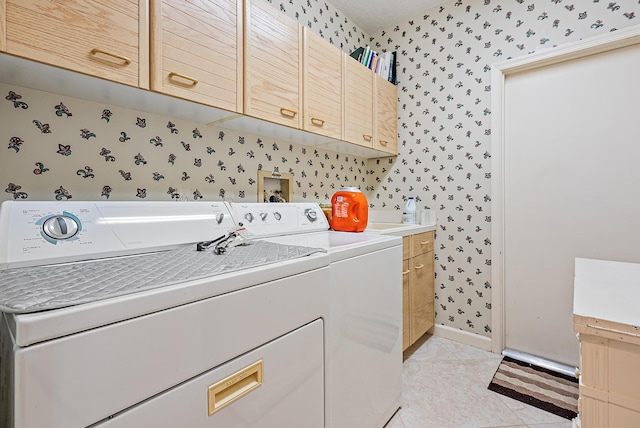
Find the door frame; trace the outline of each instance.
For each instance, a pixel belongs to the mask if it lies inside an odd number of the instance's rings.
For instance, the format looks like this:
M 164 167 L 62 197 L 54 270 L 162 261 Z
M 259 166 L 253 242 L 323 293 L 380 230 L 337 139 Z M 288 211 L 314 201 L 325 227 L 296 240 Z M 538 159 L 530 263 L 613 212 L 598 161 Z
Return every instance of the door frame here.
M 491 256 L 492 324 L 491 351 L 500 354 L 504 350 L 505 338 L 505 288 L 504 277 L 505 273 L 504 258 L 505 227 L 504 220 L 504 154 L 505 143 L 505 84 L 508 76 L 517 73 L 547 66 L 633 45 L 640 43 L 640 24 L 615 31 L 541 51 L 528 55 L 493 64 L 491 72 L 491 127 L 492 131 L 491 140 Z

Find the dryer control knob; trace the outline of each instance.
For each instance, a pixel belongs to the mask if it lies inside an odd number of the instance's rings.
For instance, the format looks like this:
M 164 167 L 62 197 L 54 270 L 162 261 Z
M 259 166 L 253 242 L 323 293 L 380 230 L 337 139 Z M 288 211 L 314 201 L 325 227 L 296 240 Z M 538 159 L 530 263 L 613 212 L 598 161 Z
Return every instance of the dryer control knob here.
M 64 215 L 57 215 L 49 218 L 43 224 L 43 232 L 48 236 L 56 240 L 64 240 L 72 237 L 79 231 L 79 225 L 75 219 Z
M 309 221 L 314 222 L 316 221 L 318 217 L 317 212 L 313 209 L 310 208 L 305 210 L 305 215 L 308 219 Z

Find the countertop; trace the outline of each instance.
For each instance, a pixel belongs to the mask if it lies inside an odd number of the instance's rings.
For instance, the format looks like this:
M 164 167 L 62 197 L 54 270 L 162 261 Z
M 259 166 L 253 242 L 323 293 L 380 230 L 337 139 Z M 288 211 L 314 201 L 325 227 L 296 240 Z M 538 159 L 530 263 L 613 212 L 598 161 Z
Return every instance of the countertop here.
M 637 326 L 640 326 L 640 264 L 577 258 L 575 262 L 574 303 L 574 316 L 606 321 L 621 325 L 632 327 L 632 331 L 637 331 Z
M 436 226 L 435 224 L 429 224 L 425 225 L 417 224 L 388 223 L 380 222 L 370 222 L 365 230 L 368 233 L 375 233 L 393 236 L 400 236 L 402 237 L 435 230 Z
M 436 218 L 434 212 L 427 211 L 426 220 L 426 224 L 402 224 L 402 212 L 394 210 L 377 210 L 373 209 L 369 210 L 368 225 L 364 232 L 373 233 L 402 237 L 435 230 L 436 228 Z M 423 211 L 420 211 L 416 217 L 417 219 L 421 219 Z

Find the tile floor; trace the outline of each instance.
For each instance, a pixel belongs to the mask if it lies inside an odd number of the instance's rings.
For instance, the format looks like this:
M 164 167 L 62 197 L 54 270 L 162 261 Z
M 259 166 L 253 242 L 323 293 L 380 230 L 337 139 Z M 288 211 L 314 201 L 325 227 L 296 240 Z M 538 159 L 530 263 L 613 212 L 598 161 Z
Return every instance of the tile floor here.
M 563 428 L 572 428 L 572 422 L 488 390 L 487 387 L 501 360 L 501 356 L 439 337 L 427 335 L 407 350 L 404 354 L 402 407 L 384 428 Z

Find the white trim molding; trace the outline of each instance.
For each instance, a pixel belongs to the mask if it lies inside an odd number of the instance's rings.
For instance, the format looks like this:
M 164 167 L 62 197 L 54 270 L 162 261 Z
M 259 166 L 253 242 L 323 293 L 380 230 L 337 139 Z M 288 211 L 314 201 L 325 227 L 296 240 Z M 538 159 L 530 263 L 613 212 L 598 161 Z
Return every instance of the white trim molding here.
M 491 124 L 492 133 L 491 142 L 491 199 L 491 209 L 492 225 L 491 238 L 492 246 L 491 250 L 492 264 L 491 272 L 492 292 L 492 332 L 490 350 L 495 353 L 502 353 L 505 345 L 505 292 L 504 277 L 505 273 L 504 258 L 504 188 L 505 112 L 504 101 L 506 76 L 526 71 L 634 45 L 640 43 L 640 25 L 637 25 L 541 51 L 528 55 L 493 64 L 491 72 L 491 109 L 492 113 Z
M 487 351 L 492 351 L 492 342 L 490 337 L 483 336 L 473 333 L 448 326 L 435 324 L 429 332 L 430 334 L 448 339 L 480 349 Z

